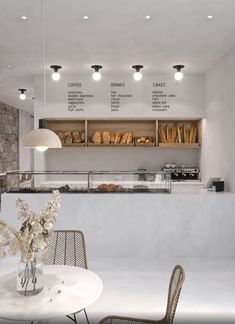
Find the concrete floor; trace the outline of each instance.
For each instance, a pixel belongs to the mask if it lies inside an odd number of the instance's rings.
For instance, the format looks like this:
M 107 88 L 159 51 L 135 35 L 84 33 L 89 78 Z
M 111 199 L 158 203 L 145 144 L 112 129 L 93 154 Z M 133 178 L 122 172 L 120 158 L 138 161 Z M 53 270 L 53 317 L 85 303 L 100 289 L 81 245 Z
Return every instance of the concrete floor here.
M 159 319 L 163 317 L 166 305 L 168 285 L 171 271 L 175 264 L 179 263 L 185 268 L 186 276 L 186 280 L 182 290 L 176 314 L 175 321 L 176 324 L 185 324 L 196 323 L 205 324 L 209 323 L 218 324 L 235 323 L 235 259 L 204 259 L 200 258 L 154 259 L 149 259 L 100 258 L 89 260 L 89 269 L 96 272 L 103 279 L 104 289 L 102 295 L 94 304 L 87 308 L 87 312 L 89 316 L 91 323 L 98 323 L 100 319 L 109 314 L 116 314 L 141 317 L 149 319 Z M 8 257 L 0 260 L 0 273 L 15 270 L 16 264 L 15 258 Z M 49 321 L 49 323 L 71 323 L 71 321 L 65 319 Z M 78 315 L 79 323 L 85 323 L 83 314 Z M 0 321 L 0 323 L 11 323 L 4 320 Z

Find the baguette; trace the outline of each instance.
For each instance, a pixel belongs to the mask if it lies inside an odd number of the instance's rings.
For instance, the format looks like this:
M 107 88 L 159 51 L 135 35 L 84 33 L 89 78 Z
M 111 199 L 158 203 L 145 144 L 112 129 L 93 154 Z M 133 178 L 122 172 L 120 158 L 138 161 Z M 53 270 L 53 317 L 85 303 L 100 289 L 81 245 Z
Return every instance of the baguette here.
M 171 136 L 171 143 L 176 143 L 177 133 L 177 128 L 175 123 L 172 127 Z
M 183 142 L 186 143 L 187 143 L 187 133 L 186 126 L 185 125 L 181 126 L 183 127 Z
M 181 128 L 178 124 L 177 127 L 177 131 L 179 143 L 182 143 L 181 132 Z
M 194 128 L 193 139 L 193 143 L 196 143 L 197 134 L 198 128 L 196 124 L 195 123 Z
M 166 135 L 167 143 L 171 142 L 170 141 L 170 132 L 168 124 L 165 126 L 166 131 Z
M 162 137 L 162 141 L 163 143 L 167 143 L 167 142 L 164 126 L 162 125 L 160 125 L 160 130 Z
M 193 143 L 194 133 L 195 132 L 194 128 L 195 128 L 194 124 L 191 124 L 191 126 L 189 136 L 189 143 Z

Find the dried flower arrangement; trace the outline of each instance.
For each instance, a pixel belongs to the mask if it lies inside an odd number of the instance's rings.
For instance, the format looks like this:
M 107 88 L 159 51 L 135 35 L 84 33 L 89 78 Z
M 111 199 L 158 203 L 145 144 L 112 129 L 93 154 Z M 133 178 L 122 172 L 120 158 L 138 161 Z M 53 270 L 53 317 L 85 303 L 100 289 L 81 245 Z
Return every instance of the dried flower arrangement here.
M 45 208 L 39 213 L 35 213 L 29 209 L 29 205 L 22 199 L 18 199 L 16 205 L 19 210 L 18 213 L 18 219 L 23 221 L 22 225 L 18 231 L 14 228 L 8 225 L 4 220 L 0 219 L 0 257 L 5 256 L 7 252 L 10 255 L 16 255 L 19 251 L 21 254 L 21 261 L 25 263 L 32 261 L 36 253 L 41 250 L 46 253 L 46 249 L 53 226 L 56 220 L 60 206 L 61 197 L 59 191 L 55 190 L 52 194 Z

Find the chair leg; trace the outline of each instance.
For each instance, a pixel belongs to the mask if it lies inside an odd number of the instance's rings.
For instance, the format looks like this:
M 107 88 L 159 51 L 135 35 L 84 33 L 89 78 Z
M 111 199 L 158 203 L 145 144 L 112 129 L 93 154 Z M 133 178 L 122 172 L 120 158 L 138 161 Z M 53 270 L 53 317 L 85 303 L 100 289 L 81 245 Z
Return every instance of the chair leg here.
M 84 311 L 87 322 L 87 324 L 90 324 L 89 321 L 86 310 L 84 307 Z
M 66 317 L 67 317 L 74 322 L 76 323 L 74 324 L 78 324 L 75 312 L 74 314 L 72 314 L 74 318 L 73 319 L 70 315 L 66 315 Z M 89 321 L 87 313 L 85 309 L 83 309 L 84 313 L 86 318 L 87 324 L 90 324 Z
M 77 324 L 76 314 L 74 314 L 76 313 L 72 314 L 74 318 L 73 319 L 70 315 L 66 315 L 66 317 L 67 317 L 74 322 L 76 323 L 74 324 Z

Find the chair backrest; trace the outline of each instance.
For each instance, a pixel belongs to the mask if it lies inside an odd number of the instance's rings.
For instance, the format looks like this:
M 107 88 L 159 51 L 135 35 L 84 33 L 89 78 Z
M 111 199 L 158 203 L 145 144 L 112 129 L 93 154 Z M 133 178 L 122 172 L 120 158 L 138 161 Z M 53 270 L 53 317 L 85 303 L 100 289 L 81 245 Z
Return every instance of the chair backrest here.
M 46 265 L 65 265 L 76 266 L 81 267 L 87 269 L 87 261 L 86 254 L 85 241 L 84 236 L 82 232 L 78 230 L 55 230 L 52 235 L 49 241 L 48 247 L 49 253 L 48 257 L 43 260 Z
M 185 274 L 184 270 L 181 265 L 176 265 L 173 270 L 170 281 L 168 295 L 168 299 L 166 312 L 164 320 L 166 324 L 171 324 L 173 323 L 178 301 L 183 283 L 185 279 Z

